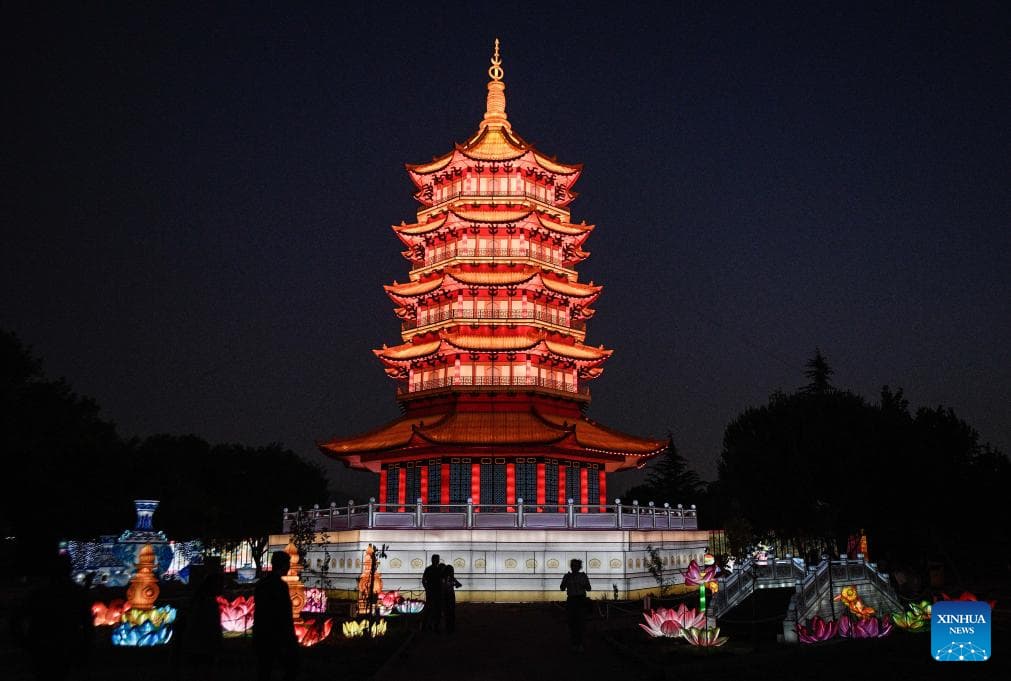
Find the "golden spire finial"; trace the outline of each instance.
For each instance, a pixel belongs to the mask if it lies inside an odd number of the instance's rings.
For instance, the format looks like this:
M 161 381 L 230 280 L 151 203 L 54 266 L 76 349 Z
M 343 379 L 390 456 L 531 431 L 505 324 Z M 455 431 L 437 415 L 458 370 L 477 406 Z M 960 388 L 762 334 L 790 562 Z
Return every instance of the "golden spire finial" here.
M 491 80 L 487 86 L 488 91 L 485 115 L 480 127 L 490 126 L 511 129 L 505 110 L 506 103 L 504 91 L 506 86 L 502 80 L 504 73 L 501 65 L 502 61 L 499 50 L 499 39 L 496 38 L 494 51 L 488 73 Z
M 503 77 L 504 73 L 501 67 L 501 59 L 499 51 L 499 39 L 495 38 L 495 44 L 494 53 L 491 59 L 491 66 L 488 70 L 489 76 L 495 81 L 501 81 Z

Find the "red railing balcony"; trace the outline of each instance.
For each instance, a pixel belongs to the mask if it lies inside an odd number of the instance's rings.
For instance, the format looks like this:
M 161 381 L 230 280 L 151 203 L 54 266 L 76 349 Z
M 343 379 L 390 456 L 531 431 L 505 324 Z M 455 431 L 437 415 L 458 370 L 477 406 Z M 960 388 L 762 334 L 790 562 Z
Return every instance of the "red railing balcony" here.
M 479 258 L 492 260 L 525 258 L 567 269 L 563 259 L 551 250 L 542 248 L 532 245 L 516 248 L 503 247 L 489 248 L 463 247 L 455 245 L 447 247 L 436 254 L 426 256 L 423 262 L 416 262 L 412 264 L 412 271 L 426 268 L 454 258 Z
M 449 377 L 411 383 L 404 381 L 399 381 L 396 393 L 399 398 L 409 397 L 428 392 L 457 388 L 496 389 L 513 387 L 520 388 L 540 388 L 589 400 L 590 393 L 587 386 L 564 381 L 552 380 L 538 377 L 502 376 L 475 377 L 463 376 L 461 377 Z
M 504 310 L 496 309 L 474 310 L 459 310 L 451 309 L 447 311 L 440 310 L 428 313 L 424 321 L 420 322 L 416 319 L 402 321 L 402 331 L 408 331 L 424 326 L 437 324 L 445 321 L 458 320 L 464 323 L 486 320 L 535 321 L 548 323 L 584 332 L 586 328 L 586 321 L 579 319 L 574 320 L 556 313 L 540 310 Z

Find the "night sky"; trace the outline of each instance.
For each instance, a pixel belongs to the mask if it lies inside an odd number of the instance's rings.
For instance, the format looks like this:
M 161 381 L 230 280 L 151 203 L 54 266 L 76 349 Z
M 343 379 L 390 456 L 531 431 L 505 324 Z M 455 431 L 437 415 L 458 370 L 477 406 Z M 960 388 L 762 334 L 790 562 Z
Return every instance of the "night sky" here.
M 368 430 L 400 414 L 393 387 L 369 349 L 399 342 L 399 325 L 381 285 L 407 279 L 408 264 L 389 225 L 413 220 L 416 203 L 403 165 L 442 155 L 475 131 L 484 109 L 488 61 L 495 36 L 501 38 L 509 119 L 518 134 L 563 162 L 586 164 L 571 217 L 596 224 L 579 279 L 606 285 L 586 341 L 616 349 L 596 382 L 590 417 L 635 434 L 663 436 L 668 431 L 703 478 L 714 478 L 725 424 L 745 408 L 805 384 L 803 365 L 819 346 L 835 370 L 834 383 L 876 402 L 882 383 L 903 388 L 913 407 L 949 405 L 994 445 L 1011 452 L 1011 46 L 1011 4 L 994 3 L 813 3 L 714 8 L 715 4 L 434 3 L 305 6 L 146 7 L 155 3 L 3 10 L 5 142 L 0 325 L 17 332 L 46 362 L 47 371 L 96 399 L 125 436 L 170 432 L 256 445 L 277 441 L 320 463 L 313 441 Z M 359 499 L 376 492 L 371 478 L 328 463 L 332 486 Z

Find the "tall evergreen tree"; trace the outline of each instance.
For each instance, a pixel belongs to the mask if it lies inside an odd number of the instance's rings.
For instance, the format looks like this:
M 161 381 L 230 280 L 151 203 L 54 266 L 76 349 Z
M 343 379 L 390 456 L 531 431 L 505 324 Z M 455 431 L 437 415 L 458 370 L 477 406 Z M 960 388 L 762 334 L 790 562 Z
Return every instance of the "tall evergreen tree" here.
M 825 356 L 821 353 L 820 348 L 816 348 L 815 354 L 806 364 L 805 376 L 809 379 L 808 385 L 803 388 L 803 391 L 809 393 L 825 393 L 834 389 L 830 382 L 830 378 L 835 372 L 829 365 Z

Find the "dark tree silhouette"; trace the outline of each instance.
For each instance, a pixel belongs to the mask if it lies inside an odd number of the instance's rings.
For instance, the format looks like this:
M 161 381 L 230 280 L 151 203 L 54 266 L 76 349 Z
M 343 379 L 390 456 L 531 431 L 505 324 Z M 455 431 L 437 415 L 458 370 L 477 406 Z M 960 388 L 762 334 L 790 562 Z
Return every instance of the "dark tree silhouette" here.
M 650 464 L 648 476 L 645 483 L 628 489 L 621 498 L 626 501 L 637 500 L 641 502 L 651 501 L 689 504 L 696 503 L 701 492 L 702 484 L 696 472 L 690 469 L 672 441 L 671 441 L 667 451 Z
M 957 569 L 964 555 L 986 553 L 987 561 L 972 561 L 971 570 L 1005 567 L 1009 556 L 1008 527 L 979 521 L 983 518 L 1003 517 L 1001 502 L 1010 482 L 1008 457 L 980 441 L 978 434 L 949 408 L 920 409 L 912 416 L 902 391 L 884 386 L 876 406 L 848 391 L 825 387 L 830 370 L 820 353 L 809 364 L 811 385 L 792 394 L 774 393 L 766 405 L 746 409 L 726 427 L 718 482 L 711 486 L 707 506 L 722 514 L 715 524 L 747 521 L 759 535 L 770 530 L 803 546 L 824 540 L 841 550 L 848 534 L 865 527 L 871 535 L 874 555 L 914 564 L 927 558 L 946 560 Z
M 820 348 L 816 348 L 815 355 L 807 362 L 806 366 L 805 375 L 809 380 L 809 384 L 803 389 L 805 392 L 818 393 L 823 393 L 832 390 L 830 378 L 835 372 L 829 365 L 826 358 L 821 353 Z
M 30 559 L 50 552 L 60 538 L 86 538 L 119 532 L 133 523 L 133 498 L 161 499 L 156 525 L 174 538 L 224 539 L 235 542 L 247 539 L 255 546 L 265 546 L 267 533 L 280 530 L 282 508 L 327 500 L 327 481 L 321 469 L 278 444 L 256 447 L 234 444 L 211 445 L 196 435 L 159 435 L 123 442 L 113 424 L 100 418 L 96 401 L 75 395 L 66 381 L 46 379 L 40 362 L 13 333 L 0 330 L 0 451 L 4 451 L 7 466 L 0 478 L 0 530 L 4 538 L 2 553 L 5 570 L 46 563 Z

